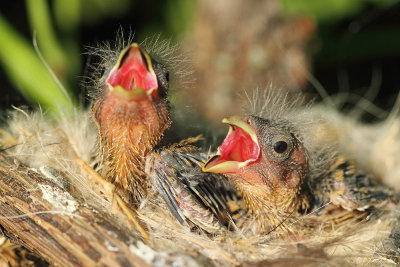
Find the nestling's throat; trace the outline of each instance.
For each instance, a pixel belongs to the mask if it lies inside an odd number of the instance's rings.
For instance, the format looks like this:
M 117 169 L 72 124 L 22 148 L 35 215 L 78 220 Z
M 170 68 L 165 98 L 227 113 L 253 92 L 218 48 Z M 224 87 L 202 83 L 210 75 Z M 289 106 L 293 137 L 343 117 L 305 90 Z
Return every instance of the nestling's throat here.
M 253 218 L 257 218 L 258 230 L 259 232 L 266 233 L 281 229 L 287 229 L 294 221 L 298 214 L 299 207 L 303 204 L 298 191 L 290 188 L 274 188 L 274 186 L 270 184 L 269 186 L 250 183 L 246 181 L 241 177 L 235 174 L 228 174 L 229 179 L 234 183 L 241 194 Z
M 144 173 L 144 167 L 145 157 L 159 141 L 164 131 L 168 128 L 169 124 L 167 105 L 164 101 L 151 101 L 149 97 L 144 98 L 139 101 L 133 101 L 127 100 L 116 95 L 109 91 L 94 104 L 93 109 L 94 118 L 99 128 L 100 140 L 100 148 L 103 153 L 104 165 L 102 175 L 124 192 L 128 192 L 129 197 L 134 201 L 138 201 L 146 195 L 148 185 Z

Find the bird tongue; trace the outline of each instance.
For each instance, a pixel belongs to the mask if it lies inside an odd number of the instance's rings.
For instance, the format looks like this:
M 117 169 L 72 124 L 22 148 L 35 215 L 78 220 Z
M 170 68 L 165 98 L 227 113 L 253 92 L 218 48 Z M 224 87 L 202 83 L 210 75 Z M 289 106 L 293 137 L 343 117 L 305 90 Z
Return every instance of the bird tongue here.
M 150 58 L 146 53 L 141 51 L 140 47 L 134 43 L 126 50 L 122 52 L 116 65 L 112 70 L 106 82 L 110 87 L 111 90 L 118 91 L 124 96 L 131 98 L 133 96 L 143 95 L 150 95 L 158 89 L 158 84 L 156 76 L 152 68 Z
M 203 171 L 218 173 L 222 173 L 235 172 L 240 168 L 248 165 L 253 162 L 257 161 L 260 156 L 260 148 L 256 134 L 250 125 L 246 121 L 239 117 L 232 117 L 223 120 L 224 123 L 228 123 L 230 127 L 228 134 L 222 144 L 218 148 L 217 154 L 210 158 L 203 167 Z

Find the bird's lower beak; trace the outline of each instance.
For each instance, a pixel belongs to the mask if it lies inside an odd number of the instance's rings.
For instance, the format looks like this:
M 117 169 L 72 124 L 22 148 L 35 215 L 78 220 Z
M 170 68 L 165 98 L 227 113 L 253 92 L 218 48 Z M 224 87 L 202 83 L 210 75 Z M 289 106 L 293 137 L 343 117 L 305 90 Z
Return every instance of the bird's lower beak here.
M 260 157 L 261 151 L 258 139 L 255 131 L 246 119 L 236 116 L 232 116 L 221 121 L 230 125 L 229 131 L 223 143 L 218 148 L 217 154 L 208 159 L 203 168 L 204 172 L 223 173 L 236 172 L 238 169 L 248 165 L 253 162 L 257 161 Z
M 111 71 L 106 81 L 107 84 L 110 90 L 120 96 L 129 100 L 137 100 L 147 96 L 153 96 L 157 94 L 158 84 L 157 77 L 153 69 L 151 59 L 147 52 L 136 43 L 134 43 L 122 51 L 116 65 L 114 67 Z

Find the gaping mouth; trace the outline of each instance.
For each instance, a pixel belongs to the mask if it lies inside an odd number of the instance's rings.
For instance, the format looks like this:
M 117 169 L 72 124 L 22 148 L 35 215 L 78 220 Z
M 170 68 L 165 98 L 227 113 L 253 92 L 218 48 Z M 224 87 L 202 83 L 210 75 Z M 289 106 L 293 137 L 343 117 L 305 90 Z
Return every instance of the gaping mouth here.
M 234 172 L 243 167 L 249 165 L 249 164 L 258 160 L 260 156 L 261 151 L 257 136 L 249 122 L 238 116 L 234 116 L 221 121 L 230 125 L 228 134 L 222 144 L 218 148 L 218 152 L 207 161 L 203 168 L 203 172 L 224 173 Z
M 157 77 L 153 69 L 150 57 L 145 50 L 140 47 L 137 43 L 133 43 L 123 51 L 121 53 L 117 63 L 111 71 L 106 81 L 109 89 L 117 94 L 130 100 L 141 98 L 145 96 L 152 96 L 157 93 L 158 84 Z

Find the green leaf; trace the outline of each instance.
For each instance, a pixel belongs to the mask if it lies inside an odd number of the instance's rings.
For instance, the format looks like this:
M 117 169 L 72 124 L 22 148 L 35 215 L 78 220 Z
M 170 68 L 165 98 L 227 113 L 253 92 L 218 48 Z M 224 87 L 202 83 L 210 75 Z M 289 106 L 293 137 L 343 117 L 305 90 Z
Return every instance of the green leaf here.
M 42 53 L 47 62 L 57 75 L 60 80 L 64 82 L 66 78 L 67 74 L 67 59 L 65 54 L 64 56 L 63 50 L 57 39 L 50 16 L 50 11 L 47 5 L 47 0 L 26 0 L 27 11 L 30 24 L 32 31 L 36 33 L 38 43 L 41 48 Z
M 57 114 L 61 111 L 66 112 L 74 106 L 67 96 L 61 89 L 44 64 L 35 52 L 33 46 L 27 41 L 22 38 L 7 22 L 0 13 L 0 62 L 3 66 L 10 80 L 28 100 L 41 105 L 45 109 Z

